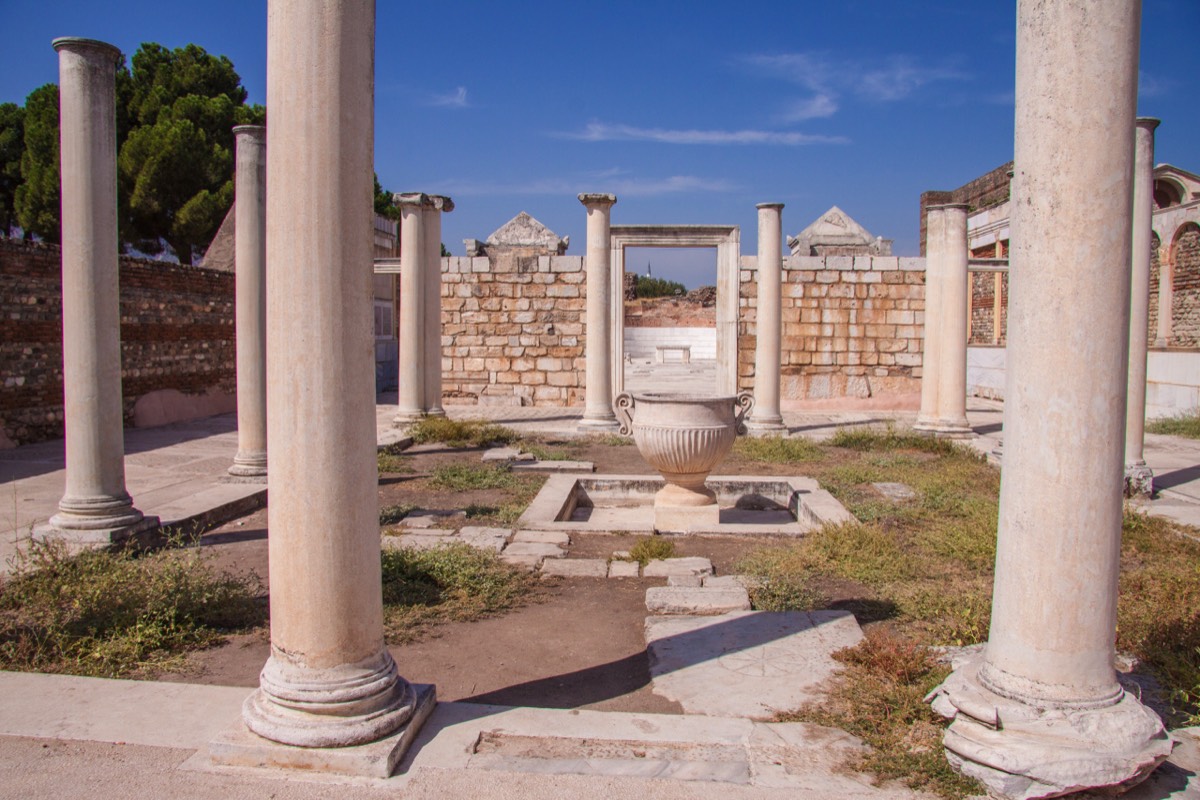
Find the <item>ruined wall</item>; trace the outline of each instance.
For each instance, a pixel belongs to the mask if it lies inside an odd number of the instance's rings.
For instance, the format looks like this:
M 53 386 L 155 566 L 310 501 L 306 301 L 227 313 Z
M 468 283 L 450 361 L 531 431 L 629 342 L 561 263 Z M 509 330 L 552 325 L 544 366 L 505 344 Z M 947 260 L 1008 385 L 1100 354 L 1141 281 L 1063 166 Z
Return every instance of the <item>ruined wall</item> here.
M 624 318 L 626 327 L 716 327 L 716 305 L 706 305 L 686 299 L 664 298 L 654 298 L 626 301 L 624 305 Z
M 1001 203 L 1008 198 L 1011 179 L 1008 174 L 1013 170 L 1014 163 L 1010 161 L 951 191 L 931 190 L 921 194 L 919 204 L 919 231 L 920 253 L 923 257 L 926 252 L 927 210 L 929 206 L 956 203 L 964 203 L 970 205 L 972 211 Z
M 125 424 L 156 424 L 233 410 L 235 404 L 234 277 L 231 273 L 198 267 L 122 257 L 120 263 L 122 382 Z M 63 436 L 61 293 L 61 250 L 56 246 L 0 238 L 0 444 L 25 444 Z
M 1200 347 L 1200 228 L 1190 225 L 1177 239 L 1174 246 L 1174 273 L 1172 299 L 1172 333 L 1169 345 L 1177 347 Z
M 844 398 L 891 398 L 897 406 L 910 405 L 919 399 L 924 317 L 924 259 L 896 257 L 821 257 L 793 256 L 784 259 L 782 298 L 782 341 L 781 398 L 785 408 L 799 403 Z M 754 362 L 756 342 L 757 282 L 756 256 L 742 257 L 740 271 L 738 389 L 752 390 L 754 382 Z
M 1156 233 L 1151 235 L 1151 251 L 1149 289 L 1148 343 L 1152 346 L 1157 337 L 1157 332 L 1159 313 L 1159 297 L 1161 262 L 1160 251 L 1161 243 Z
M 970 329 L 969 344 L 983 346 L 998 345 L 1002 346 L 1006 343 L 1007 331 L 1008 272 L 970 271 Z M 997 276 L 999 276 L 999 289 L 1001 304 L 999 321 L 995 317 L 995 303 L 997 288 Z
M 585 295 L 584 258 L 576 256 L 536 256 L 510 252 L 489 256 L 443 258 L 442 308 L 443 336 L 443 382 L 445 402 L 523 405 L 577 405 L 583 403 Z

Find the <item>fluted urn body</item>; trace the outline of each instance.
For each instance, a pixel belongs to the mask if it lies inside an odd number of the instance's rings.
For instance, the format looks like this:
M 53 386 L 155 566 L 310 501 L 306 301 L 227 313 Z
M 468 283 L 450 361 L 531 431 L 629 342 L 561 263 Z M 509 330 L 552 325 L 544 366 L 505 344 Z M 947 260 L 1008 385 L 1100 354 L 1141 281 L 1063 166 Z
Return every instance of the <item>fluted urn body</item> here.
M 623 393 L 616 398 L 615 406 L 622 433 L 632 435 L 642 457 L 663 475 L 667 485 L 656 495 L 655 506 L 690 507 L 716 506 L 715 493 L 704 485 L 707 477 L 729 454 L 738 432 L 745 432 L 743 421 L 754 403 L 751 394 L 716 396 L 650 392 L 637 394 Z

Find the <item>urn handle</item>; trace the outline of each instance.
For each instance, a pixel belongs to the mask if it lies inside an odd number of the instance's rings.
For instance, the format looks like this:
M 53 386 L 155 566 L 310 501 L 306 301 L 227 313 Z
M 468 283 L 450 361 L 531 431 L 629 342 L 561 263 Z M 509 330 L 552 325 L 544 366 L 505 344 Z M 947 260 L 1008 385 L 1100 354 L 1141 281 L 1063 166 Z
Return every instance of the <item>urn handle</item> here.
M 733 400 L 738 409 L 735 415 L 735 425 L 737 434 L 745 435 L 747 432 L 745 421 L 753 407 L 755 402 L 752 393 L 744 391 L 737 394 Z
M 614 399 L 614 412 L 620 424 L 619 433 L 627 436 L 632 434 L 634 399 L 631 393 L 627 392 L 623 392 Z

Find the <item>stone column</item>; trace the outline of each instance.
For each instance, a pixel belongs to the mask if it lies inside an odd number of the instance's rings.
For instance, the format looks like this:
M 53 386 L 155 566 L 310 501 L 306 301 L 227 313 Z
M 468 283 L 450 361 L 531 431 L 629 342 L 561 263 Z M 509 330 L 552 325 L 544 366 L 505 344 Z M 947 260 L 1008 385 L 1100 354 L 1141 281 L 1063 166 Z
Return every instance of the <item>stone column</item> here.
M 374 1 L 310 2 L 268 1 L 267 103 L 272 115 L 267 133 L 268 380 L 272 390 L 268 395 L 271 654 L 261 674 L 260 687 L 243 706 L 244 723 L 257 737 L 209 749 L 227 763 L 250 762 L 382 775 L 390 773 L 433 700 L 401 678 L 383 640 L 377 486 L 372 307 L 372 242 L 367 233 L 372 212 Z M 313 755 L 304 748 L 335 748 Z
M 452 198 L 434 195 L 429 197 L 431 205 L 427 207 L 424 216 L 424 245 L 426 253 L 425 263 L 426 269 L 424 291 L 424 408 L 428 416 L 445 416 L 442 404 L 442 327 L 441 214 L 454 211 Z
M 613 301 L 610 279 L 611 254 L 610 225 L 611 208 L 617 198 L 610 194 L 581 194 L 577 197 L 587 210 L 586 304 L 585 389 L 585 411 L 578 428 L 585 431 L 616 431 L 618 426 L 612 405 L 610 307 Z
M 786 430 L 780 411 L 782 248 L 781 203 L 758 204 L 758 247 L 755 372 L 753 413 L 746 426 L 748 430 L 759 435 Z
M 1172 746 L 1158 717 L 1120 687 L 1113 666 L 1122 509 L 1121 495 L 1128 335 L 1131 187 L 1140 5 L 1136 0 L 1099 4 L 1060 0 L 1019 0 L 1017 16 L 1016 98 L 1008 360 L 1005 406 L 1005 464 L 1001 488 L 991 629 L 985 653 L 960 666 L 938 690 L 934 708 L 954 719 L 943 740 L 951 763 L 1006 798 L 1048 797 L 1094 787 L 1124 787 L 1140 781 L 1169 754 Z
M 967 204 L 948 204 L 929 207 L 927 217 L 925 333 L 922 378 L 922 403 L 915 429 L 941 437 L 962 438 L 974 435 L 966 420 L 966 367 L 969 303 L 969 283 L 967 237 Z
M 404 426 L 421 419 L 425 410 L 425 325 L 426 246 L 424 217 L 430 200 L 426 195 L 418 193 L 395 194 L 394 203 L 401 209 L 400 240 L 401 274 L 400 283 L 398 361 L 398 412 L 394 420 L 395 425 Z
M 1155 130 L 1160 123 L 1158 119 L 1141 117 L 1136 120 L 1133 188 L 1130 327 L 1125 446 L 1124 496 L 1128 497 L 1153 495 L 1153 474 L 1143 458 L 1146 398 L 1149 303 L 1149 288 L 1151 264 L 1153 194 L 1154 144 Z
M 34 532 L 38 538 L 58 538 L 81 544 L 108 544 L 122 541 L 158 526 L 158 518 L 146 518 L 134 505 L 125 487 L 118 268 L 115 76 L 120 50 L 108 44 L 84 38 L 56 38 L 52 44 L 59 53 L 60 83 L 63 363 L 66 472 L 65 491 L 56 514 Z
M 238 451 L 228 472 L 234 477 L 263 480 L 267 474 L 266 397 L 265 179 L 265 127 L 244 125 L 233 128 L 236 139 L 235 206 L 236 339 Z

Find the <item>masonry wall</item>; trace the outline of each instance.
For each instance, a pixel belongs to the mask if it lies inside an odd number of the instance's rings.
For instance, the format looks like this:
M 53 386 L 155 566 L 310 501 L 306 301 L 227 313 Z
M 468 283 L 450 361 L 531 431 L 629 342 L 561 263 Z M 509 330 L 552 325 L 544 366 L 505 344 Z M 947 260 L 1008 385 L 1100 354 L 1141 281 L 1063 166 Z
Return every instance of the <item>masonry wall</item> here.
M 924 257 L 926 250 L 927 212 L 928 206 L 956 203 L 964 203 L 970 205 L 972 211 L 1001 203 L 1009 197 L 1011 179 L 1008 174 L 1014 169 L 1011 161 L 953 190 L 949 191 L 932 190 L 921 194 L 919 204 L 919 231 L 920 253 Z
M 896 257 L 826 257 L 792 256 L 784 259 L 782 297 L 782 338 L 781 399 L 785 408 L 811 401 L 879 398 L 900 407 L 919 400 L 924 318 L 924 259 Z M 749 256 L 741 258 L 739 309 L 738 385 L 741 390 L 753 390 L 757 307 L 757 257 Z
M 452 257 L 443 259 L 442 308 L 443 330 L 443 384 L 445 402 L 511 405 L 578 405 L 583 403 L 584 355 L 584 325 L 586 313 L 584 258 L 577 256 L 537 256 L 514 252 L 477 257 Z
M 123 397 L 125 425 L 158 424 L 233 410 L 235 406 L 234 275 L 218 270 L 123 257 L 120 261 L 120 283 Z M 57 246 L 0 238 L 0 447 L 60 438 L 63 434 L 61 252 Z
M 1200 229 L 1191 224 L 1177 239 L 1174 246 L 1174 272 L 1172 288 L 1172 335 L 1169 344 L 1176 347 L 1200 347 Z

